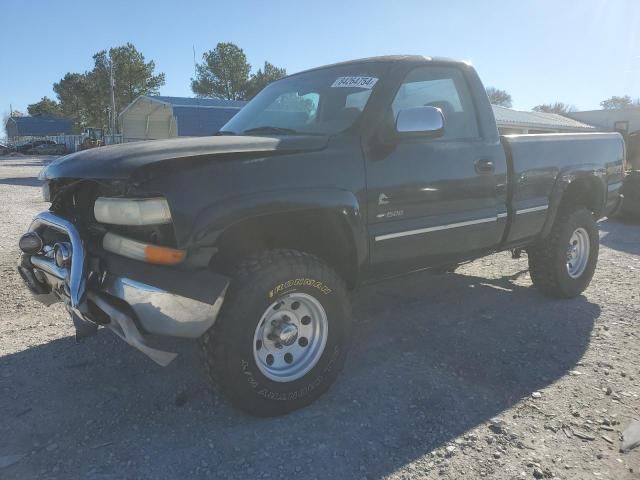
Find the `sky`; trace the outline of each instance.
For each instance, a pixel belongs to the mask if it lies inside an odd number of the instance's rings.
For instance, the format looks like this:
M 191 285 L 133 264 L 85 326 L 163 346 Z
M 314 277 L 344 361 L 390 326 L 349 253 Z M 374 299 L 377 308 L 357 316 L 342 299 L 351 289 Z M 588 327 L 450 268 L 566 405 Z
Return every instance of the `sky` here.
M 161 89 L 161 95 L 193 96 L 189 83 L 194 71 L 193 50 L 197 61 L 219 42 L 234 42 L 243 49 L 255 71 L 266 60 L 291 72 L 344 60 L 387 54 L 414 54 L 451 57 L 470 61 L 477 69 L 485 84 L 507 90 L 513 96 L 513 108 L 527 110 L 538 104 L 560 101 L 576 106 L 580 110 L 598 109 L 600 101 L 613 95 L 640 97 L 640 0 L 373 0 L 271 1 L 113 0 L 105 2 L 25 0 L 3 2 L 0 32 L 0 114 L 8 113 L 10 105 L 22 111 L 45 95 L 55 99 L 51 86 L 68 72 L 83 72 L 92 68 L 92 55 L 101 50 L 131 42 L 166 75 L 166 83 Z

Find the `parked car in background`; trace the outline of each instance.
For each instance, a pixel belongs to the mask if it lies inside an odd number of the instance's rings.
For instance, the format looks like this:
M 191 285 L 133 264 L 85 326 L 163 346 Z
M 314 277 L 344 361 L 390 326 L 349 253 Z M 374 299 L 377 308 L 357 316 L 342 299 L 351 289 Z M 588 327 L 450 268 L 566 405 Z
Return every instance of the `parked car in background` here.
M 62 144 L 52 143 L 43 143 L 38 145 L 37 145 L 27 151 L 26 153 L 34 155 L 64 155 L 67 153 L 67 149 L 66 145 Z
M 49 210 L 38 214 L 20 241 L 22 256 L 19 270 L 27 286 L 42 303 L 64 302 L 80 337 L 104 325 L 163 366 L 177 355 L 154 347 L 150 334 L 199 339 L 206 368 L 235 405 L 254 415 L 279 415 L 309 404 L 329 388 L 345 361 L 352 330 L 349 290 L 373 281 L 427 268 L 454 269 L 458 264 L 499 251 L 527 252 L 532 282 L 545 296 L 575 298 L 587 288 L 596 269 L 599 247 L 597 220 L 618 208 L 624 169 L 624 139 L 617 133 L 544 134 L 500 136 L 486 91 L 474 68 L 467 63 L 421 56 L 390 56 L 352 61 L 313 69 L 275 81 L 259 93 L 214 136 L 134 143 L 79 152 L 51 162 L 40 175 Z
M 0 155 L 5 155 L 15 151 L 15 148 L 12 146 L 8 144 L 4 143 L 0 143 Z
M 627 153 L 626 174 L 622 190 L 624 197 L 621 210 L 620 215 L 629 219 L 636 220 L 640 220 L 640 131 L 636 131 L 625 136 Z
M 16 151 L 20 153 L 26 154 L 32 149 L 41 145 L 56 144 L 54 141 L 45 139 L 33 139 L 20 143 L 16 145 Z

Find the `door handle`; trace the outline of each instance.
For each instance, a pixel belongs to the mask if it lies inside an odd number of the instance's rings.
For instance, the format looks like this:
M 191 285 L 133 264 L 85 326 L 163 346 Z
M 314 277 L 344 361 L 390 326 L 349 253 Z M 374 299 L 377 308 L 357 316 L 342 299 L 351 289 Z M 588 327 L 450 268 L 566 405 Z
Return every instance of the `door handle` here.
M 493 173 L 495 169 L 494 161 L 487 159 L 480 159 L 475 162 L 475 168 L 476 172 L 480 174 L 484 174 Z

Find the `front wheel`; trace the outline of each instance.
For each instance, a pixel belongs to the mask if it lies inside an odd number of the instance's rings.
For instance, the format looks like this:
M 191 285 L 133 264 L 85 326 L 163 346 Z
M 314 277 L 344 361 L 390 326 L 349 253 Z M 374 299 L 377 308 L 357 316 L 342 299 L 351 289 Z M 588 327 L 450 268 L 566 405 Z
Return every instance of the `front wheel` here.
M 236 269 L 221 313 L 214 327 L 203 336 L 201 344 L 207 369 L 212 377 L 235 406 L 251 414 L 262 416 L 280 415 L 310 404 L 329 388 L 344 363 L 349 343 L 351 326 L 350 306 L 344 282 L 333 270 L 316 257 L 292 250 L 273 250 L 245 260 Z
M 593 214 L 586 208 L 568 208 L 560 211 L 548 237 L 534 246 L 528 249 L 528 257 L 530 273 L 534 285 L 546 295 L 558 298 L 571 298 L 579 295 L 588 287 L 595 271 L 599 250 L 599 235 L 597 225 Z

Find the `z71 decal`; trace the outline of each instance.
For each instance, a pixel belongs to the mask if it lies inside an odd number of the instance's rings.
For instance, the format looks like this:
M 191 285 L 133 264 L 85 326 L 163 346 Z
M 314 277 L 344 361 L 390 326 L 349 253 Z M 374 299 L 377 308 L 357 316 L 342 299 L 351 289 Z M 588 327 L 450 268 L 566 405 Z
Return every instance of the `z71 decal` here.
M 377 214 L 376 217 L 380 219 L 381 218 L 390 218 L 399 217 L 404 215 L 404 211 L 402 210 L 392 210 L 394 211 L 389 211 Z

